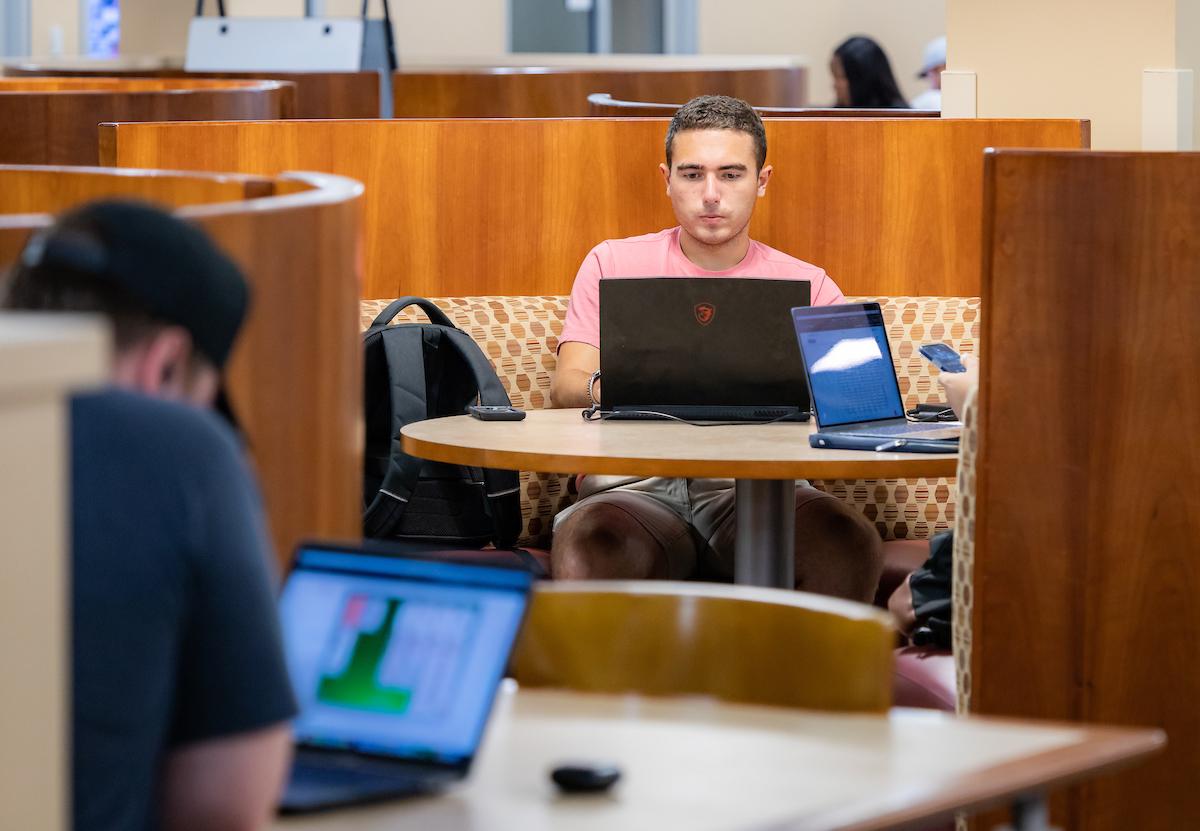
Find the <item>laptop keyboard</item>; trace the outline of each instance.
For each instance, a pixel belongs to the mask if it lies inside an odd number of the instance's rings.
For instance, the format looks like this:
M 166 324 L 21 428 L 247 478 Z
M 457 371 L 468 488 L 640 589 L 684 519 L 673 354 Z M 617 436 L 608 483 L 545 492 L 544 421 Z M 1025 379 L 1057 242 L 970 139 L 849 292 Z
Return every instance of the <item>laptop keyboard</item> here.
M 961 434 L 959 428 L 951 427 L 937 423 L 908 423 L 903 424 L 866 428 L 854 432 L 861 435 L 898 436 L 905 436 L 940 432 L 947 437 L 956 437 Z
M 437 788 L 432 783 L 424 779 L 391 772 L 385 773 L 367 769 L 317 765 L 308 763 L 297 763 L 293 767 L 283 801 L 284 808 L 301 808 L 344 801 L 349 797 L 356 800 L 378 796 L 398 796 L 417 795 L 429 792 Z

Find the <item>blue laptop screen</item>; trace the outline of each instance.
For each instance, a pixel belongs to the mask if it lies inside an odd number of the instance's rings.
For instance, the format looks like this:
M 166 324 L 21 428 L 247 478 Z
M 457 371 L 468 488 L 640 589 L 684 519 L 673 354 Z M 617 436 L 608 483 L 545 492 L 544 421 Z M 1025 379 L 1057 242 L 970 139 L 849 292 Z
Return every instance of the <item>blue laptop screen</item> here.
M 301 710 L 293 726 L 299 743 L 429 762 L 455 764 L 469 759 L 475 752 L 524 613 L 530 584 L 529 574 L 504 569 L 377 556 L 319 549 L 303 549 L 281 593 L 280 609 L 288 666 Z
M 876 304 L 848 304 L 844 305 L 793 309 L 793 318 L 819 427 L 824 427 L 904 417 L 904 411 L 881 311 Z

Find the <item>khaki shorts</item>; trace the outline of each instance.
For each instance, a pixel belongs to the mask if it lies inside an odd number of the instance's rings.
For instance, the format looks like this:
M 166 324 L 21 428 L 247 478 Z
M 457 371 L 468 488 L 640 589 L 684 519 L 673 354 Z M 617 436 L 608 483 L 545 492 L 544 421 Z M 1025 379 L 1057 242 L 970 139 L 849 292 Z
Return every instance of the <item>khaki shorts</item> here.
M 554 517 L 555 530 L 583 505 L 601 503 L 619 508 L 640 524 L 663 548 L 668 559 L 670 578 L 675 579 L 694 577 L 718 580 L 731 580 L 734 574 L 734 548 L 736 533 L 734 479 L 695 479 L 586 476 L 580 483 L 580 499 Z M 806 481 L 797 481 L 796 508 L 811 500 L 835 497 L 812 488 Z

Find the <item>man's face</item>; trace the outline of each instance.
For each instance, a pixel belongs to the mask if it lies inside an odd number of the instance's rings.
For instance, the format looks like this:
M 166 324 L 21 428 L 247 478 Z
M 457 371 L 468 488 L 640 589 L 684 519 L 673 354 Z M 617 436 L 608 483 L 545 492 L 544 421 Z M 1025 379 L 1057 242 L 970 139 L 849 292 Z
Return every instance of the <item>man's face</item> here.
M 683 131 L 674 137 L 671 168 L 661 165 L 674 212 L 684 232 L 702 244 L 721 245 L 746 232 L 757 198 L 764 195 L 771 172 L 770 165 L 757 172 L 753 140 L 748 133 L 727 129 Z

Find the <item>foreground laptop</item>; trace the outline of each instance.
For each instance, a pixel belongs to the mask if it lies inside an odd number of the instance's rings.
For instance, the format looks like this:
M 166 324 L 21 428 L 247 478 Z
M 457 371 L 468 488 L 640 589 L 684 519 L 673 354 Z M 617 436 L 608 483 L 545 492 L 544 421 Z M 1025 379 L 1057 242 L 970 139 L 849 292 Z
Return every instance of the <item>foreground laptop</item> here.
M 792 316 L 818 428 L 823 433 L 877 438 L 881 441 L 898 438 L 957 440 L 962 427 L 935 423 L 911 423 L 906 417 L 881 310 L 877 302 L 792 309 Z
M 647 277 L 643 278 L 605 278 L 600 281 L 600 355 L 605 417 L 737 421 L 802 420 L 808 418 L 808 394 L 789 317 L 791 307 L 810 305 L 809 281 L 750 278 Z
M 367 550 L 310 544 L 301 546 L 279 602 L 289 672 L 301 709 L 295 722 L 296 756 L 281 808 L 285 812 L 311 810 L 382 798 L 429 793 L 465 777 L 478 745 L 527 606 L 532 577 L 527 571 L 374 554 Z

